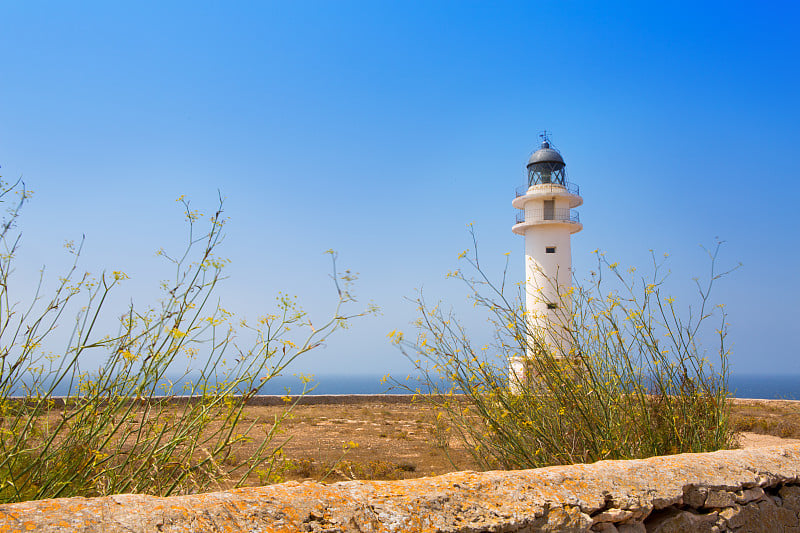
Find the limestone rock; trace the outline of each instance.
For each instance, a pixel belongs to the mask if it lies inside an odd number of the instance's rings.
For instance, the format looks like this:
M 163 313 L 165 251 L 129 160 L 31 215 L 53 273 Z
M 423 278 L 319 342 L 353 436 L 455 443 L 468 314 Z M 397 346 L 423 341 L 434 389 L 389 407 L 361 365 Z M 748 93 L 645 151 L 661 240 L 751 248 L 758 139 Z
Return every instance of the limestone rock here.
M 634 513 L 630 511 L 619 509 L 611 509 L 603 511 L 603 512 L 592 517 L 594 523 L 607 522 L 622 522 L 631 518 L 634 517 Z
M 779 494 L 783 501 L 782 506 L 792 510 L 799 514 L 800 514 L 800 486 L 784 486 L 779 490 Z
M 711 533 L 713 531 L 720 531 L 717 524 L 719 517 L 719 513 L 715 511 L 710 513 L 702 513 L 673 509 L 655 519 L 649 520 L 647 524 L 647 533 L 662 533 L 701 532 Z
M 82 532 L 129 533 L 140 532 L 187 533 L 191 531 L 332 532 L 479 532 L 600 531 L 626 533 L 682 531 L 724 531 L 738 528 L 742 531 L 795 531 L 800 510 L 800 444 L 786 446 L 679 455 L 629 461 L 603 461 L 589 465 L 575 465 L 506 472 L 458 472 L 436 477 L 396 481 L 351 481 L 327 485 L 305 482 L 163 498 L 144 495 L 119 495 L 100 498 L 69 498 L 0 505 L 0 531 Z
M 616 526 L 612 523 L 608 522 L 600 522 L 591 527 L 591 531 L 595 532 L 610 533 L 618 533 L 619 531 Z
M 722 490 L 712 490 L 714 489 L 708 491 L 703 507 L 712 509 L 717 508 L 722 508 L 730 506 L 734 504 L 735 498 L 734 494 L 730 492 Z
M 747 503 L 753 501 L 757 501 L 762 499 L 766 496 L 763 488 L 759 487 L 752 487 L 736 492 L 735 497 L 736 503 Z
M 634 522 L 621 524 L 617 526 L 619 533 L 647 533 L 647 530 L 642 522 Z

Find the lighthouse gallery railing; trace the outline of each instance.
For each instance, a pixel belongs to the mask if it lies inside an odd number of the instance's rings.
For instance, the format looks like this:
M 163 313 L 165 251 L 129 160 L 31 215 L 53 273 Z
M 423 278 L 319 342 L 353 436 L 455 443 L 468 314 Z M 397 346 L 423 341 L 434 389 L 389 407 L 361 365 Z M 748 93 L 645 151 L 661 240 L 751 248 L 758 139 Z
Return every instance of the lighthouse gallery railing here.
M 571 194 L 578 196 L 580 196 L 580 191 L 579 186 L 575 184 L 570 182 L 566 182 L 564 186 L 556 184 L 541 184 L 536 186 L 537 190 L 541 190 L 546 187 L 552 188 L 555 190 L 561 190 L 565 189 Z M 527 192 L 529 188 L 526 184 L 515 188 L 515 197 L 524 196 Z
M 573 211 L 567 208 L 561 208 L 552 210 L 536 209 L 528 209 L 525 211 L 518 211 L 516 214 L 516 223 L 519 224 L 525 222 L 554 221 L 580 223 L 579 213 Z M 526 217 L 526 212 L 528 216 Z

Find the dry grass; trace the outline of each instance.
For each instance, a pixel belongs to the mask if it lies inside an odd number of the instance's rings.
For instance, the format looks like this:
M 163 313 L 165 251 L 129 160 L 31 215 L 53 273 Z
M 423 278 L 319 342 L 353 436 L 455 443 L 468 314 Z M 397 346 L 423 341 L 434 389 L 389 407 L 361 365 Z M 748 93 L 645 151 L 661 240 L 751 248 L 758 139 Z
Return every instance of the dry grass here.
M 470 456 L 454 442 L 443 443 L 444 438 L 436 433 L 437 423 L 435 414 L 425 405 L 376 403 L 372 404 L 350 405 L 300 405 L 295 408 L 291 417 L 283 422 L 278 440 L 284 441 L 283 454 L 287 461 L 281 477 L 287 480 L 317 480 L 336 481 L 350 479 L 402 479 L 444 474 L 452 471 L 477 469 Z M 280 412 L 278 407 L 247 407 L 246 412 L 247 419 L 271 417 Z M 244 446 L 256 446 L 255 442 Z
M 479 470 L 478 466 L 456 438 L 449 438 L 447 429 L 430 408 L 424 405 L 375 403 L 368 405 L 302 405 L 295 408 L 294 418 L 285 423 L 281 437 L 291 438 L 284 447 L 285 456 L 295 465 L 286 470 L 284 475 L 287 480 L 319 479 L 342 454 L 343 446 L 352 440 L 359 447 L 348 450 L 333 473 L 328 476 L 327 481 L 350 479 L 400 479 L 436 475 L 459 470 Z M 743 431 L 786 438 L 800 438 L 800 402 L 753 400 L 731 400 L 731 417 L 735 432 Z M 247 410 L 252 415 L 269 413 L 272 407 L 254 407 Z
M 271 474 L 257 468 L 245 484 L 253 486 L 289 480 L 324 480 L 328 482 L 352 479 L 389 480 L 438 475 L 454 471 L 480 469 L 469 453 L 450 435 L 444 422 L 426 405 L 406 403 L 384 403 L 378 400 L 367 404 L 299 405 L 283 423 L 274 444 L 282 444 L 283 465 Z M 731 400 L 731 418 L 734 430 L 786 438 L 800 438 L 800 402 L 755 400 Z M 284 408 L 280 406 L 249 406 L 244 409 L 243 424 L 256 423 L 253 440 L 237 443 L 232 450 L 232 458 L 221 465 L 223 469 L 236 463 L 236 457 L 249 457 L 258 445 L 258 435 L 263 435 Z M 217 488 L 229 488 L 223 483 Z
M 749 432 L 786 438 L 800 439 L 800 402 L 783 400 L 732 400 L 731 425 L 734 431 L 741 432 Z
M 318 480 L 325 477 L 326 482 L 353 479 L 391 480 L 437 475 L 454 471 L 480 469 L 470 455 L 455 438 L 450 438 L 446 427 L 430 408 L 420 404 L 375 402 L 371 404 L 353 405 L 298 405 L 291 418 L 285 421 L 278 439 L 285 442 L 283 452 L 286 462 L 279 480 Z M 731 413 L 734 430 L 788 438 L 800 438 L 800 402 L 753 400 L 732 400 Z M 245 411 L 246 421 L 270 419 L 281 411 L 279 407 L 247 407 Z M 244 447 L 255 446 L 255 442 L 240 445 Z M 255 484 L 263 481 L 255 478 L 250 481 Z M 350 442 L 358 445 L 351 448 Z

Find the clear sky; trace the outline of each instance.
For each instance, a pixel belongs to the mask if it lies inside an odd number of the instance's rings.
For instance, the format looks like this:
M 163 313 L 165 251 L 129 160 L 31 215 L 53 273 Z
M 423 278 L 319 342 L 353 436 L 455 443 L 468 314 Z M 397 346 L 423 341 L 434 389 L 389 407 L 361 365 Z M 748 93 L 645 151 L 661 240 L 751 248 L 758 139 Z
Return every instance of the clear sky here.
M 580 279 L 592 268 L 592 250 L 599 248 L 624 265 L 646 266 L 649 249 L 672 254 L 673 282 L 687 287 L 706 267 L 699 245 L 725 239 L 722 263 L 744 265 L 719 285 L 716 300 L 729 305 L 734 372 L 800 373 L 797 320 L 799 247 L 798 226 L 800 90 L 798 8 L 794 2 L 422 2 L 2 2 L 0 6 L 0 163 L 5 180 L 22 176 L 37 195 L 24 214 L 20 282 L 43 265 L 63 264 L 62 242 L 86 235 L 84 266 L 90 270 L 121 269 L 132 275 L 124 297 L 146 304 L 166 270 L 153 251 L 177 246 L 184 231 L 175 198 L 185 193 L 199 209 L 212 210 L 219 188 L 231 220 L 223 253 L 233 261 L 220 295 L 225 306 L 249 318 L 268 311 L 278 290 L 297 295 L 312 316 L 325 316 L 334 300 L 325 249 L 338 249 L 341 263 L 361 273 L 357 295 L 382 307 L 383 316 L 362 321 L 296 366 L 297 372 L 403 373 L 407 365 L 385 336 L 392 329 L 409 329 L 415 308 L 403 299 L 418 288 L 463 308 L 462 288 L 444 278 L 470 240 L 465 225 L 474 221 L 482 251 L 495 270 L 510 250 L 514 279 L 523 278 L 522 239 L 512 234 L 514 188 L 523 183 L 524 165 L 546 127 L 566 161 L 570 180 L 581 186 L 583 231 L 573 237 L 573 264 Z

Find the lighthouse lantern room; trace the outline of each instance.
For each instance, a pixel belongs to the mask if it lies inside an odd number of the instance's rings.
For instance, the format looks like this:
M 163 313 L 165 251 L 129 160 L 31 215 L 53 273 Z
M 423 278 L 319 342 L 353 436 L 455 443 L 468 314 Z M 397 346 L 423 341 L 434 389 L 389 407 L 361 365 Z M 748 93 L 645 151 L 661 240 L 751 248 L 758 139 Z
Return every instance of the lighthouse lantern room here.
M 512 205 L 519 210 L 512 232 L 525 236 L 525 313 L 529 330 L 526 352 L 509 360 L 511 385 L 531 378 L 530 361 L 545 349 L 556 358 L 570 356 L 570 341 L 566 327 L 572 313 L 570 291 L 572 284 L 571 235 L 583 229 L 578 214 L 572 210 L 583 203 L 577 186 L 566 181 L 566 165 L 559 151 L 552 147 L 549 136 L 544 131 L 540 148 L 532 154 L 527 164 L 527 184 L 518 190 Z

